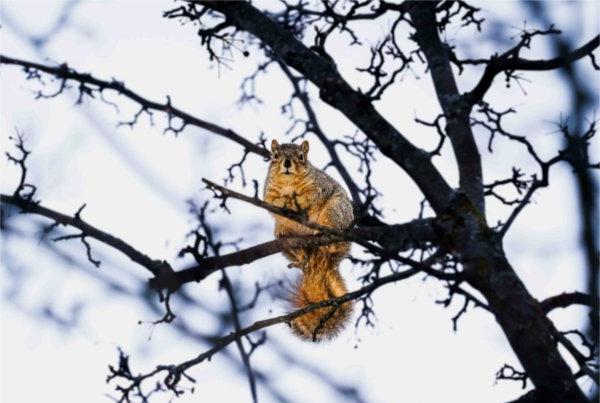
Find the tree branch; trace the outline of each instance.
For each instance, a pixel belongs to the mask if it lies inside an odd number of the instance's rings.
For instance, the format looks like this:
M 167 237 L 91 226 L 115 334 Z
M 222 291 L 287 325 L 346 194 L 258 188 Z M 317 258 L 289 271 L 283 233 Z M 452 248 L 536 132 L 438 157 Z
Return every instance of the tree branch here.
M 0 197 L 1 202 L 13 205 L 20 208 L 26 213 L 30 213 L 40 215 L 54 220 L 56 224 L 64 225 L 68 225 L 81 230 L 84 235 L 95 239 L 119 251 L 128 257 L 133 261 L 144 267 L 155 275 L 164 275 L 160 267 L 167 263 L 154 260 L 136 249 L 122 240 L 110 234 L 98 229 L 82 220 L 77 213 L 74 217 L 72 217 L 42 206 L 37 203 L 25 200 L 19 197 L 2 194 Z
M 416 2 L 411 4 L 409 11 L 416 31 L 415 38 L 427 59 L 438 100 L 444 112 L 446 123 L 446 132 L 451 142 L 458 165 L 460 187 L 482 214 L 485 214 L 485 206 L 482 176 L 481 158 L 475 142 L 469 119 L 470 110 L 462 101 L 452 70 L 449 57 L 448 45 L 441 42 L 438 31 L 435 8 L 437 2 Z
M 285 237 L 270 241 L 238 251 L 218 256 L 207 257 L 199 261 L 192 267 L 178 271 L 165 279 L 160 276 L 150 279 L 150 286 L 157 290 L 166 288 L 175 281 L 176 288 L 186 283 L 200 281 L 223 268 L 233 266 L 240 266 L 251 263 L 259 259 L 290 249 L 301 247 L 314 247 L 342 241 L 346 239 L 335 235 L 316 235 L 308 236 Z M 381 243 L 387 250 L 403 251 L 411 248 L 418 244 L 435 241 L 437 237 L 434 231 L 432 220 L 416 220 L 408 223 L 382 227 L 368 227 L 351 229 L 346 231 L 348 238 L 361 238 Z
M 193 1 L 221 13 L 238 28 L 254 35 L 273 51 L 277 56 L 302 74 L 319 88 L 321 99 L 340 111 L 368 136 L 379 148 L 382 153 L 402 167 L 415 182 L 428 199 L 434 210 L 441 212 L 450 205 L 454 193 L 448 184 L 431 162 L 429 154 L 413 145 L 385 119 L 377 112 L 367 97 L 354 89 L 343 79 L 332 60 L 312 51 L 295 38 L 291 33 L 276 23 L 265 14 L 247 2 Z
M 114 248 L 127 256 L 133 261 L 148 269 L 155 277 L 150 280 L 151 287 L 157 290 L 166 289 L 173 291 L 179 288 L 183 284 L 194 281 L 199 281 L 222 268 L 247 264 L 259 259 L 282 251 L 286 249 L 292 249 L 301 246 L 318 246 L 341 241 L 347 238 L 344 233 L 312 236 L 304 236 L 283 238 L 271 241 L 225 255 L 209 257 L 201 260 L 196 266 L 176 272 L 172 271 L 169 265 L 165 262 L 154 260 L 120 239 L 96 228 L 82 220 L 77 216 L 69 216 L 15 196 L 1 195 L 1 202 L 17 206 L 25 212 L 39 215 L 49 218 L 62 225 L 68 225 L 78 229 L 84 234 Z M 436 237 L 432 220 L 416 220 L 410 223 L 383 227 L 375 227 L 357 228 L 349 231 L 349 237 L 358 239 L 363 237 L 367 240 L 383 243 L 399 251 L 407 249 L 419 243 L 435 241 Z
M 256 196 L 252 197 L 239 193 L 219 185 L 203 177 L 202 180 L 215 194 L 218 199 L 222 200 L 221 207 L 227 210 L 226 202 L 229 197 L 244 201 L 264 209 L 270 212 L 287 218 L 302 224 L 307 227 L 325 234 L 336 235 L 342 239 L 346 239 L 346 231 L 339 230 L 334 228 L 321 225 L 315 222 L 310 221 L 307 216 L 305 211 L 288 209 L 272 205 L 260 199 Z
M 203 361 L 232 342 L 239 338 L 256 331 L 280 323 L 287 323 L 301 316 L 321 308 L 340 305 L 344 303 L 358 298 L 375 290 L 384 285 L 411 277 L 421 271 L 415 268 L 411 268 L 404 271 L 388 275 L 379 279 L 368 285 L 357 290 L 343 295 L 339 297 L 317 302 L 300 309 L 287 314 L 259 321 L 237 332 L 234 332 L 218 340 L 213 348 L 193 359 L 181 364 L 179 366 L 186 369 Z
M 598 372 L 590 367 L 587 362 L 587 359 L 575 346 L 566 336 L 565 334 L 560 332 L 555 328 L 554 330 L 557 341 L 561 343 L 569 352 L 576 361 L 580 368 L 581 374 L 587 376 L 592 379 L 592 381 L 598 385 Z
M 547 298 L 541 302 L 542 308 L 546 314 L 557 308 L 565 308 L 574 305 L 581 305 L 588 306 L 595 309 L 597 314 L 600 301 L 592 296 L 581 292 L 576 291 L 568 293 L 567 292 Z
M 250 363 L 250 354 L 245 348 L 241 338 L 237 338 L 236 343 L 241 359 L 247 374 L 253 403 L 257 403 L 258 401 L 256 386 L 256 381 L 254 373 Z M 231 315 L 233 320 L 235 332 L 239 332 L 242 328 L 239 316 L 239 310 L 235 296 L 233 286 L 224 268 L 222 270 L 222 274 L 223 276 L 220 284 L 225 288 L 231 307 Z
M 145 380 L 151 378 L 160 373 L 167 372 L 163 383 L 177 394 L 181 391 L 177 387 L 183 376 L 193 382 L 196 381 L 184 372 L 210 358 L 215 354 L 237 340 L 261 329 L 282 323 L 289 323 L 294 319 L 303 315 L 319 309 L 331 306 L 337 306 L 371 293 L 383 285 L 408 278 L 420 272 L 420 269 L 412 268 L 404 271 L 385 276 L 358 290 L 343 295 L 339 297 L 317 302 L 287 314 L 263 320 L 257 321 L 251 325 L 233 332 L 226 336 L 216 340 L 213 347 L 194 358 L 176 365 L 160 365 L 150 372 L 133 376 L 130 371 L 118 371 L 112 368 L 109 380 L 116 378 L 124 378 L 137 388 Z
M 52 75 L 62 80 L 60 92 L 64 89 L 67 80 L 72 80 L 80 83 L 80 93 L 92 96 L 94 91 L 101 93 L 107 89 L 112 90 L 126 97 L 139 104 L 141 108 L 134 120 L 143 112 L 153 110 L 164 112 L 168 115 L 170 120 L 174 117 L 180 118 L 183 123 L 181 127 L 170 129 L 178 133 L 187 125 L 198 127 L 231 140 L 239 144 L 247 150 L 266 158 L 270 158 L 270 152 L 265 148 L 253 143 L 232 130 L 198 118 L 183 111 L 173 106 L 168 98 L 167 102 L 163 104 L 148 100 L 127 87 L 123 83 L 116 80 L 108 81 L 100 80 L 87 73 L 79 73 L 65 64 L 54 67 L 0 55 L 0 64 L 21 66 L 30 75 L 32 70 L 39 71 Z
M 177 287 L 189 282 L 196 282 L 200 281 L 219 270 L 226 267 L 233 266 L 241 266 L 262 258 L 268 256 L 275 254 L 287 249 L 291 249 L 301 247 L 318 246 L 335 242 L 340 242 L 340 238 L 328 235 L 321 235 L 317 236 L 305 236 L 282 238 L 270 241 L 238 251 L 217 256 L 213 256 L 202 259 L 195 266 L 175 272 L 174 277 Z M 150 280 L 150 287 L 158 290 L 166 288 L 170 278 L 163 279 L 160 275 Z
M 496 75 L 501 72 L 521 70 L 526 71 L 544 71 L 551 70 L 563 67 L 580 59 L 588 55 L 593 56 L 592 51 L 596 49 L 600 43 L 600 35 L 598 35 L 584 45 L 577 49 L 563 55 L 547 60 L 527 60 L 514 55 L 514 48 L 506 52 L 500 56 L 492 57 L 488 62 L 483 75 L 477 85 L 469 92 L 463 95 L 465 99 L 471 106 L 481 101 L 491 86 Z M 594 67 L 598 69 L 596 65 Z

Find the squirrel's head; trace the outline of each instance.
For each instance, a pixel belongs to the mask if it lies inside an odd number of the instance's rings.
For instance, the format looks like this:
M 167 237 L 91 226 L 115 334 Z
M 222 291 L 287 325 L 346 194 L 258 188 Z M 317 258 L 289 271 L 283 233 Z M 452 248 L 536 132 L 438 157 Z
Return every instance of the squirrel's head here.
M 307 157 L 309 149 L 309 142 L 305 140 L 299 146 L 291 143 L 279 144 L 276 140 L 272 140 L 271 147 L 271 170 L 276 173 L 284 175 L 288 175 L 292 178 L 299 175 L 303 175 L 309 167 Z

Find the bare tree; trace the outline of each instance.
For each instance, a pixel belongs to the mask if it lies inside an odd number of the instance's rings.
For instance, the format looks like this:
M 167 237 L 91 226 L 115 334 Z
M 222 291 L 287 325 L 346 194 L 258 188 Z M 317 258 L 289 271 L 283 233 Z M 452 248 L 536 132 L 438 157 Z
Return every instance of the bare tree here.
M 545 159 L 528 137 L 505 130 L 505 123 L 517 110 L 497 110 L 484 99 L 501 75 L 507 84 L 520 83 L 522 71 L 544 71 L 565 68 L 589 58 L 594 69 L 599 70 L 593 53 L 600 41 L 598 35 L 577 48 L 558 47 L 554 58 L 533 60 L 522 55 L 540 37 L 561 35 L 553 24 L 544 29 L 522 30 L 514 46 L 477 58 L 462 58 L 441 34 L 453 23 L 480 31 L 484 22 L 479 9 L 461 1 L 395 3 L 379 0 L 321 2 L 286 1 L 264 10 L 248 2 L 187 0 L 164 13 L 164 18 L 193 23 L 210 59 L 219 66 L 233 68 L 232 56 L 257 57 L 257 71 L 242 82 L 240 104 L 261 103 L 256 84 L 262 74 L 284 74 L 294 90 L 289 101 L 281 110 L 290 117 L 290 136 L 319 141 L 331 156 L 329 166 L 341 176 L 355 204 L 356 225 L 348 231 L 338 231 L 308 221 L 304 212 L 274 207 L 260 200 L 257 181 L 253 181 L 253 193 L 244 194 L 227 187 L 236 177 L 246 186 L 244 163 L 250 154 L 269 159 L 264 135 L 253 141 L 250 137 L 181 110 L 168 97 L 164 103 L 151 100 L 116 79 L 107 80 L 75 70 L 67 64 L 43 64 L 2 55 L 0 64 L 22 67 L 27 79 L 41 83 L 35 98 L 52 98 L 74 89 L 78 103 L 94 98 L 107 102 L 105 95 L 111 93 L 125 97 L 140 106 L 131 120 L 119 124 L 135 126 L 144 115 L 165 114 L 168 122 L 164 132 L 177 135 L 193 125 L 229 140 L 244 148 L 241 160 L 230 167 L 223 185 L 204 179 L 220 209 L 226 209 L 231 198 L 294 220 L 321 232 L 315 236 L 282 238 L 232 252 L 210 224 L 210 202 L 190 205 L 198 223 L 191 233 L 193 242 L 180 251 L 195 258 L 193 267 L 174 269 L 175 263 L 157 260 L 81 218 L 85 204 L 71 216 L 43 206 L 27 176 L 27 159 L 30 153 L 19 134 L 14 138 L 18 154 L 9 151 L 8 158 L 22 169 L 19 184 L 12 194 L 1 195 L 2 204 L 51 219 L 47 233 L 65 225 L 79 232 L 57 236 L 56 241 L 77 239 L 83 244 L 89 262 L 100 266 L 89 241 L 93 239 L 121 252 L 149 272 L 149 285 L 164 303 L 165 314 L 158 322 L 177 323 L 170 301 L 187 284 L 220 273 L 222 289 L 229 295 L 233 332 L 214 340 L 210 349 L 179 364 L 157 365 L 154 370 L 136 375 L 130 368 L 127 355 L 122 352 L 117 366 L 111 366 L 108 381 L 116 382 L 121 402 L 137 397 L 144 401 L 157 391 L 184 393 L 186 382 L 196 382 L 188 371 L 235 342 L 250 386 L 252 398 L 256 402 L 256 373 L 250 364 L 252 352 L 267 340 L 259 330 L 291 320 L 314 310 L 354 300 L 363 303 L 359 321 L 370 322 L 373 313 L 370 295 L 379 287 L 420 274 L 447 285 L 446 306 L 459 297 L 464 305 L 453 319 L 454 325 L 470 306 L 487 310 L 503 331 L 524 370 L 505 364 L 495 377 L 533 383 L 536 389 L 517 400 L 575 402 L 588 401 L 575 380 L 585 376 L 598 383 L 597 319 L 598 315 L 597 249 L 590 237 L 585 237 L 589 255 L 590 293 L 568 292 L 539 301 L 531 295 L 506 256 L 502 239 L 539 190 L 550 185 L 551 168 L 560 163 L 570 163 L 586 186 L 596 187 L 588 171 L 599 166 L 588 153 L 596 131 L 595 121 L 570 126 L 567 120 L 558 121 L 556 134 L 563 139 L 564 147 Z M 299 245 L 321 245 L 348 240 L 363 248 L 365 257 L 351 257 L 352 263 L 363 266 L 362 287 L 341 297 L 315 303 L 303 309 L 242 326 L 238 316 L 255 305 L 264 288 L 257 284 L 255 298 L 246 306 L 239 303 L 225 267 L 240 266 Z M 440 139 L 432 152 L 417 147 L 374 107 L 377 101 L 398 82 L 398 77 L 419 65 L 427 66 L 442 113 L 431 122 L 418 120 Z M 427 218 L 423 213 L 406 223 L 386 223 L 378 201 L 385 196 L 370 180 L 376 153 L 385 156 L 414 181 L 434 214 Z M 364 47 L 360 26 L 379 23 L 383 20 L 392 22 L 382 39 L 370 48 L 370 65 L 359 68 L 373 82 L 368 89 L 354 87 L 345 79 L 329 47 L 332 38 L 347 38 L 350 47 Z M 501 137 L 525 148 L 538 169 L 529 173 L 513 166 L 511 176 L 485 183 L 474 130 L 489 134 L 488 149 L 493 152 L 494 141 Z M 574 305 L 589 306 L 593 331 L 559 330 L 547 316 L 552 310 Z M 323 102 L 344 115 L 358 129 L 355 137 L 333 137 L 325 133 L 313 105 Z M 459 188 L 453 188 L 432 161 L 441 151 L 448 137 L 459 177 Z M 485 209 L 488 199 L 511 207 L 510 214 L 499 224 L 491 226 Z M 481 68 L 481 77 L 469 92 L 460 93 L 456 81 L 465 68 Z M 580 368 L 573 374 L 557 346 L 562 345 Z M 595 192 L 584 191 L 583 207 L 597 204 Z M 408 48 L 399 31 L 407 26 L 415 46 Z M 584 217 L 589 229 L 597 223 L 597 213 Z M 360 167 L 357 173 L 347 164 L 350 156 Z M 48 88 L 45 78 L 54 78 L 53 88 Z M 512 188 L 517 197 L 506 196 Z

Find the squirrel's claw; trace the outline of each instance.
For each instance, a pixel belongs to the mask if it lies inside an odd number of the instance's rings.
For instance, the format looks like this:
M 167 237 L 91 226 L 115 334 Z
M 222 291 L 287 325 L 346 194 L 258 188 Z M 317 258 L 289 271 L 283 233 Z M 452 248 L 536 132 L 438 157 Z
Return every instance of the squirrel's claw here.
M 287 266 L 288 269 L 298 268 L 302 268 L 300 266 L 295 263 L 289 263 Z

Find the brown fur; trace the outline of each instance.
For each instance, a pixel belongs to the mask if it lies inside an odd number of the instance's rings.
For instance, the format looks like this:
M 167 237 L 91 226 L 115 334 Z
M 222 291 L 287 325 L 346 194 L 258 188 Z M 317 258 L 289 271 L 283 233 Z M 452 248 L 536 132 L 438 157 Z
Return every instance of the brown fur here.
M 300 146 L 292 144 L 279 144 L 273 139 L 272 148 L 272 158 L 265 186 L 264 200 L 274 205 L 300 211 L 306 211 L 309 220 L 331 228 L 342 229 L 348 228 L 353 220 L 352 204 L 341 186 L 330 176 L 311 165 L 307 158 L 309 145 L 306 141 Z M 315 248 L 298 248 L 284 251 L 284 255 L 290 260 L 291 265 L 302 269 L 303 273 L 290 297 L 293 308 L 299 309 L 316 302 L 344 295 L 347 291 L 344 281 L 339 272 L 339 263 L 349 252 L 351 243 L 343 242 Z M 306 314 L 292 321 L 292 328 L 295 334 L 306 340 L 319 341 L 335 337 L 351 318 L 352 304 L 348 302 L 341 305 L 319 309 Z M 314 230 L 281 216 L 275 215 L 275 237 L 316 234 Z

